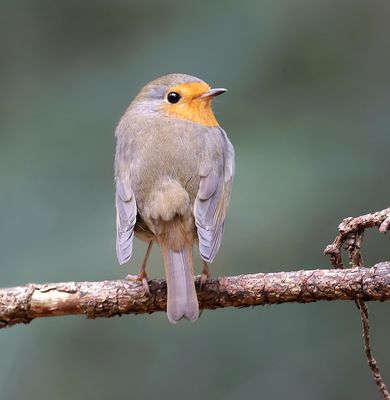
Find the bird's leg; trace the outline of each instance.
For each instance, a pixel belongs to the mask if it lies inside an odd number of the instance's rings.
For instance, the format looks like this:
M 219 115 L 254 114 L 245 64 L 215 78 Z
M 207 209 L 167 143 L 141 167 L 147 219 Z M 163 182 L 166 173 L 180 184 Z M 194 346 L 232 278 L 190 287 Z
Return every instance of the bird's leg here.
M 200 289 L 201 291 L 203 286 L 207 280 L 211 275 L 210 270 L 209 270 L 207 262 L 203 260 L 203 269 L 201 274 L 200 283 Z
M 149 286 L 147 278 L 146 268 L 149 256 L 150 256 L 151 250 L 153 245 L 153 241 L 150 241 L 142 264 L 139 270 L 138 275 L 128 275 L 124 278 L 127 280 L 134 281 L 138 281 L 142 282 L 144 288 L 147 293 L 150 294 Z
M 203 260 L 203 267 L 200 279 L 199 291 L 202 291 L 203 286 L 211 275 L 207 262 Z M 203 309 L 201 309 L 199 314 L 199 318 L 200 318 L 203 312 Z

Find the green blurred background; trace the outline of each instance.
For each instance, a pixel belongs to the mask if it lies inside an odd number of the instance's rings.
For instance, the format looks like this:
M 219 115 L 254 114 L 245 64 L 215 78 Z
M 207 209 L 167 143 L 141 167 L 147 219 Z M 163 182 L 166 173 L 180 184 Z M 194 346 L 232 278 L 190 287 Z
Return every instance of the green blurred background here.
M 227 87 L 229 92 L 214 102 L 217 116 L 236 147 L 237 172 L 224 241 L 211 271 L 216 275 L 329 267 L 321 250 L 334 239 L 341 218 L 389 207 L 390 6 L 389 0 L 204 1 L 100 1 L 0 0 L 0 222 L 1 287 L 37 282 L 116 279 L 138 269 L 146 247 L 137 240 L 132 262 L 123 268 L 117 265 L 114 248 L 113 154 L 115 126 L 127 105 L 145 83 L 169 72 L 182 72 L 201 77 L 212 85 Z M 379 398 L 364 357 L 359 315 L 353 302 L 324 303 L 206 311 L 197 323 L 169 324 L 164 313 L 89 321 L 82 317 L 49 318 L 0 332 L 0 400 L 47 399 L 185 398 L 189 400 L 202 398 L 343 399 Z M 373 346 L 385 378 L 390 384 L 389 304 L 370 304 Z M 389 238 L 370 231 L 363 246 L 366 266 L 389 258 Z M 163 276 L 162 260 L 156 247 L 148 270 L 153 278 Z

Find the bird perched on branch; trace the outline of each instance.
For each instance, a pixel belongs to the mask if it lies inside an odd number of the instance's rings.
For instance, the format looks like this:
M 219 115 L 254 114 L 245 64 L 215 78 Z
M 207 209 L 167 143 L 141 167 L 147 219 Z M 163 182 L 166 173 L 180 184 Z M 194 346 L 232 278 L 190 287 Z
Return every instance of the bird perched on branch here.
M 134 99 L 121 119 L 116 129 L 116 152 L 115 161 L 117 228 L 116 250 L 119 263 L 124 264 L 131 258 L 134 233 L 140 239 L 146 241 L 149 245 L 137 278 L 148 288 L 146 272 L 147 262 L 154 240 L 160 245 L 163 255 L 167 285 L 167 318 L 173 323 L 183 318 L 195 321 L 200 314 L 194 280 L 192 252 L 193 246 L 197 241 L 203 262 L 202 283 L 210 276 L 207 263 L 212 262 L 218 251 L 221 243 L 234 173 L 234 149 L 223 129 L 219 126 L 211 107 L 212 99 L 227 90 L 221 88 L 213 89 L 200 79 L 185 74 L 170 74 L 157 79 L 146 85 Z

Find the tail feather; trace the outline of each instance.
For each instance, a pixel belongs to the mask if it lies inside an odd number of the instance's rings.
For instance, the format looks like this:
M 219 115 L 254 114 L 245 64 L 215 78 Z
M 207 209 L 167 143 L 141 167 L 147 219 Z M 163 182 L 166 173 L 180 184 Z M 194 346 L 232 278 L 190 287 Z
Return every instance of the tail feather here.
M 165 271 L 167 283 L 167 314 L 170 322 L 175 323 L 183 318 L 193 321 L 197 320 L 199 315 L 199 306 L 195 287 L 192 260 L 192 248 L 189 244 L 184 244 L 179 251 L 174 251 L 167 246 L 163 246 L 163 251 Z

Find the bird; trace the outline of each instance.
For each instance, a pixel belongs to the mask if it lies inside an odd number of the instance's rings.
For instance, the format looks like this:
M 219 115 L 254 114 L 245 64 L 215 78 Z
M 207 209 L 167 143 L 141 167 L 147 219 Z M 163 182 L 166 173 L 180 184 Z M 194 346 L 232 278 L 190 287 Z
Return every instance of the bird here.
M 212 108 L 212 100 L 227 90 L 223 88 L 212 88 L 202 80 L 190 75 L 175 73 L 158 78 L 145 85 L 130 104 L 116 127 L 115 177 L 116 231 L 116 254 L 120 265 L 129 261 L 132 255 L 134 236 L 148 243 L 146 254 L 136 279 L 142 282 L 148 291 L 148 284 L 146 270 L 148 260 L 154 241 L 161 247 L 167 285 L 167 315 L 170 322 L 175 323 L 183 318 L 193 322 L 199 318 L 199 307 L 194 278 L 193 257 L 193 247 L 197 243 L 203 264 L 201 285 L 205 283 L 211 274 L 207 265 L 213 261 L 220 247 L 224 231 L 225 220 L 230 200 L 235 167 L 235 154 L 233 146 L 224 130 L 220 127 Z

